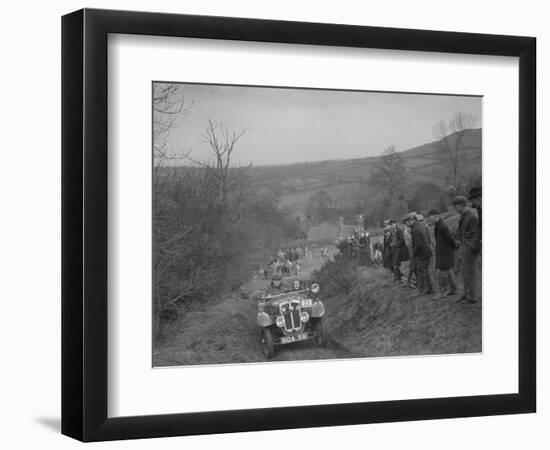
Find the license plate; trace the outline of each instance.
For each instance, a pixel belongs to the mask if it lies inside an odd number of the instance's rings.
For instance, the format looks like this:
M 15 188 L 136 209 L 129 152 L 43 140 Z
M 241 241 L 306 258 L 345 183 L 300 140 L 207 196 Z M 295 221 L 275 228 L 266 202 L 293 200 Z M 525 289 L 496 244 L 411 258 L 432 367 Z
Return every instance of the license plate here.
M 281 344 L 286 344 L 305 340 L 309 337 L 307 333 L 300 333 L 300 334 L 289 336 L 285 336 L 281 337 Z

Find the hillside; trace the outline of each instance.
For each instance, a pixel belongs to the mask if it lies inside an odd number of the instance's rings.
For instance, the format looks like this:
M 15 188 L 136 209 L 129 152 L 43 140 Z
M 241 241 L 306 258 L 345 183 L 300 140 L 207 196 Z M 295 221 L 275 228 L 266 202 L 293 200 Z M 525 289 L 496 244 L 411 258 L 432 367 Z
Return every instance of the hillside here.
M 284 165 L 260 166 L 252 166 L 246 170 L 246 175 L 256 192 L 272 193 L 279 197 L 280 204 L 294 213 L 302 213 L 311 195 L 320 190 L 326 190 L 334 201 L 342 206 L 352 200 L 357 192 L 370 189 L 368 182 L 373 168 L 379 160 L 380 156 L 352 159 L 340 159 Z M 412 183 L 417 181 L 430 182 L 442 187 L 448 185 L 449 166 L 447 158 L 443 152 L 440 141 L 435 141 L 400 152 Z M 463 138 L 461 146 L 461 167 L 464 174 L 481 175 L 482 147 L 482 129 L 471 129 Z M 176 171 L 183 171 L 186 167 L 173 167 L 165 170 Z M 456 136 L 451 135 L 451 143 Z
M 289 165 L 252 167 L 249 171 L 248 175 L 256 187 L 279 195 L 282 205 L 294 211 L 302 210 L 312 194 L 321 189 L 326 190 L 336 202 L 345 202 L 357 191 L 366 187 L 372 170 L 380 156 L 342 160 L 335 160 Z M 442 153 L 440 141 L 435 141 L 400 152 L 410 177 L 410 182 L 420 181 L 431 182 L 443 187 L 446 183 L 449 171 L 446 156 Z M 479 175 L 481 171 L 482 151 L 481 153 L 482 135 L 481 129 L 475 129 L 468 132 L 462 140 L 461 157 L 462 170 L 466 173 Z

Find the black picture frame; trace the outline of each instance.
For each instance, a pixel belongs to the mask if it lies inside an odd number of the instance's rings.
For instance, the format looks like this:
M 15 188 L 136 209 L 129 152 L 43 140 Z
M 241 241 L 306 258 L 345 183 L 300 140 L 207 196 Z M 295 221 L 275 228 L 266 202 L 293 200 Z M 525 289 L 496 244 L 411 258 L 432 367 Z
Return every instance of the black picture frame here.
M 84 9 L 62 17 L 62 433 L 83 441 L 91 441 L 281 429 L 535 412 L 536 406 L 536 54 L 536 38 L 527 37 L 402 29 L 235 18 Z M 300 44 L 489 55 L 515 56 L 519 58 L 519 215 L 518 232 L 521 237 L 519 251 L 519 384 L 517 393 L 463 397 L 422 399 L 259 409 L 107 418 L 108 383 L 107 378 L 107 193 L 107 37 L 109 33 Z

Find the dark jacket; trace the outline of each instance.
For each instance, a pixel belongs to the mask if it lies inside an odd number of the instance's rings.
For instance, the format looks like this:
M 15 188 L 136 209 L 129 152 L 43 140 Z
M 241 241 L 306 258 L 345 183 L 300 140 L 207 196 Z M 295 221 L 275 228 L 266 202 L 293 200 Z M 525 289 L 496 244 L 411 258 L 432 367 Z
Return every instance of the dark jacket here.
M 398 226 L 393 230 L 389 241 L 390 248 L 391 246 L 393 252 L 398 251 L 399 253 L 399 257 L 400 261 L 408 261 L 410 258 L 409 250 L 406 244 L 405 237 L 403 230 Z
M 458 247 L 458 245 L 445 222 L 441 218 L 434 224 L 435 246 L 435 252 L 436 258 L 435 265 L 435 269 L 446 270 L 453 268 L 455 264 L 455 251 Z
M 383 248 L 382 252 L 383 256 L 383 266 L 386 268 L 391 269 L 393 268 L 392 261 L 392 256 L 390 244 L 390 236 L 385 234 L 384 237 L 383 244 Z
M 481 248 L 482 234 L 482 209 L 481 205 L 477 207 L 476 206 L 478 221 L 478 238 L 480 242 L 479 244 Z
M 419 259 L 429 259 L 433 254 L 431 249 L 429 233 L 426 225 L 418 221 L 413 224 L 411 228 L 411 237 L 412 241 L 413 257 Z
M 393 229 L 391 232 L 390 242 L 390 246 L 395 247 L 401 247 L 406 244 L 405 243 L 405 239 L 403 231 L 398 227 L 396 227 L 394 231 Z
M 472 210 L 467 208 L 462 215 L 459 222 L 457 235 L 458 241 L 464 245 L 468 249 L 474 253 L 479 253 L 481 249 L 481 244 L 478 225 L 478 220 Z
M 410 254 L 408 246 L 406 244 L 401 247 L 401 261 L 409 261 L 410 259 Z
M 482 208 L 483 207 L 480 206 L 476 207 L 476 208 L 478 216 L 478 229 L 481 237 L 482 223 Z

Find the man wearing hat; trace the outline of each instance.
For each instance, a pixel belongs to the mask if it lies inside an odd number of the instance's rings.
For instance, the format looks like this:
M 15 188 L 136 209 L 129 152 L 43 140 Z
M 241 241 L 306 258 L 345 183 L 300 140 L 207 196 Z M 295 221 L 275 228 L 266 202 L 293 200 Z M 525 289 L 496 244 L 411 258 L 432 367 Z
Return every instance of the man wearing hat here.
M 428 293 L 427 294 L 433 293 L 433 290 L 428 280 L 428 272 L 430 259 L 433 255 L 430 244 L 430 240 L 427 228 L 425 224 L 418 220 L 418 216 L 414 213 L 408 213 L 403 219 L 404 224 L 409 227 L 411 231 L 412 249 L 412 257 L 416 264 L 417 292 L 420 294 Z
M 271 285 L 265 290 L 264 295 L 264 296 L 269 297 L 267 296 L 272 296 L 284 293 L 284 292 L 282 284 L 282 279 L 281 275 L 276 274 L 272 276 Z
M 475 303 L 477 300 L 477 262 L 481 247 L 481 243 L 479 237 L 478 219 L 472 210 L 467 207 L 467 198 L 463 196 L 456 196 L 452 201 L 454 207 L 461 217 L 459 221 L 457 237 L 462 253 L 462 273 L 464 292 L 459 301 L 462 302 Z

